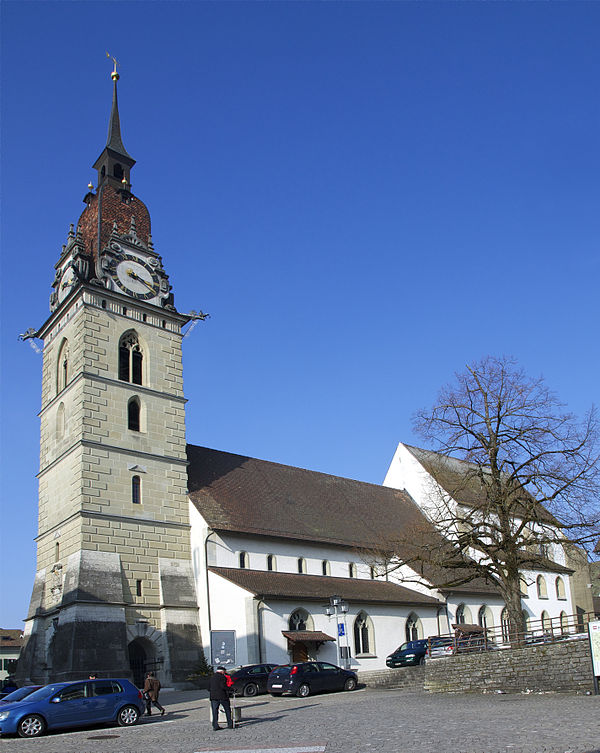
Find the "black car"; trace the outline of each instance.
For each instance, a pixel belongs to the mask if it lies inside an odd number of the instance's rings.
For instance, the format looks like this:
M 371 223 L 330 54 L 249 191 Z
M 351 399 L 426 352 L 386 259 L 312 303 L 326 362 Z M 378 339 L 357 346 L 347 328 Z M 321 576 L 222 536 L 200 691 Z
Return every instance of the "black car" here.
M 422 640 L 411 641 L 404 643 L 386 658 L 386 665 L 391 668 L 402 667 L 402 666 L 424 664 L 425 662 L 425 656 L 429 643 L 428 639 L 420 639 Z
M 277 666 L 269 675 L 267 688 L 269 693 L 274 696 L 295 694 L 300 697 L 305 697 L 312 693 L 330 690 L 354 690 L 357 686 L 357 675 L 353 672 L 325 662 L 304 662 Z
M 234 681 L 232 688 L 235 694 L 252 697 L 258 694 L 267 692 L 267 682 L 269 674 L 277 665 L 273 664 L 257 664 L 242 666 L 228 673 Z

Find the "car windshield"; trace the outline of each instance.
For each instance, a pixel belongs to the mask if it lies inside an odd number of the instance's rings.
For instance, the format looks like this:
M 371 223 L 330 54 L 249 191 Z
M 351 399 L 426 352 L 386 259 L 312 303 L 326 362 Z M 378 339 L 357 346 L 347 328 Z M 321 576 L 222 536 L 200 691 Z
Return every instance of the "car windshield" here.
M 290 673 L 291 666 L 287 665 L 281 665 L 283 666 L 278 666 L 275 671 L 279 674 L 285 675 Z
M 41 688 L 27 696 L 26 700 L 33 702 L 45 699 L 66 686 L 62 684 L 54 684 L 52 685 L 48 685 Z
M 31 694 L 33 691 L 30 687 L 26 686 L 9 693 L 1 700 L 11 702 L 18 701 Z

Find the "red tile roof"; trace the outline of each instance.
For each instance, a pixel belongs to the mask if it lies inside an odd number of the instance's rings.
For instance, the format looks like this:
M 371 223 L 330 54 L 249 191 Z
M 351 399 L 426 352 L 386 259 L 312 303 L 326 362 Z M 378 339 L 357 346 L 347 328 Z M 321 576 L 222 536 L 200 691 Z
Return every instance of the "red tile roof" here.
M 326 603 L 331 595 L 335 594 L 350 602 L 373 603 L 384 603 L 408 605 L 432 605 L 439 606 L 443 603 L 432 597 L 390 582 L 356 578 L 345 578 L 232 568 L 210 567 L 209 570 L 263 599 L 285 599 L 314 600 Z
M 0 629 L 0 648 L 6 647 L 13 648 L 20 648 L 23 644 L 23 631 L 19 629 Z

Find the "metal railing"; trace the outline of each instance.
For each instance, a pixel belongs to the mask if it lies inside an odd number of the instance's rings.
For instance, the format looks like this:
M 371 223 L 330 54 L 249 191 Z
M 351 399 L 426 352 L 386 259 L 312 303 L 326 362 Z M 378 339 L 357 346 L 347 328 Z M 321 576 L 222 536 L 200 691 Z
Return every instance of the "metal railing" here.
M 596 618 L 593 613 L 580 613 L 582 614 L 563 615 L 551 618 L 549 616 L 536 620 L 527 620 L 519 630 L 514 630 L 508 621 L 503 621 L 501 625 L 492 627 L 470 624 L 454 624 L 452 633 L 429 637 L 427 657 L 435 658 L 457 654 L 524 647 L 530 645 L 549 643 L 586 637 L 588 623 Z

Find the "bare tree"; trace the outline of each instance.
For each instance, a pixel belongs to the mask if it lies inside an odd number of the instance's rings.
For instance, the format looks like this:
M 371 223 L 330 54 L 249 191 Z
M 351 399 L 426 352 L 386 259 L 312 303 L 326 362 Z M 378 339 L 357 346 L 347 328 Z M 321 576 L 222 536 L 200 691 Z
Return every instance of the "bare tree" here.
M 555 548 L 571 543 L 592 552 L 600 534 L 599 482 L 600 478 L 598 417 L 593 407 L 581 422 L 569 414 L 541 378 L 529 379 L 512 358 L 487 358 L 456 375 L 456 382 L 441 389 L 434 407 L 415 414 L 415 429 L 436 452 L 415 451 L 433 480 L 429 495 L 432 504 L 424 511 L 436 534 L 426 524 L 387 542 L 370 558 L 400 566 L 409 565 L 425 576 L 433 574 L 439 586 L 451 587 L 481 578 L 495 582 L 506 604 L 513 632 L 522 629 L 521 570 L 544 568 Z

